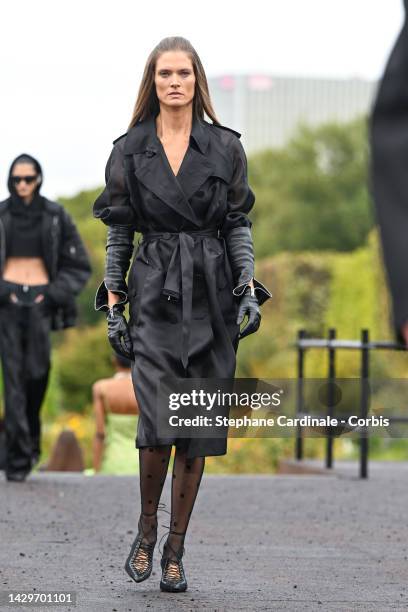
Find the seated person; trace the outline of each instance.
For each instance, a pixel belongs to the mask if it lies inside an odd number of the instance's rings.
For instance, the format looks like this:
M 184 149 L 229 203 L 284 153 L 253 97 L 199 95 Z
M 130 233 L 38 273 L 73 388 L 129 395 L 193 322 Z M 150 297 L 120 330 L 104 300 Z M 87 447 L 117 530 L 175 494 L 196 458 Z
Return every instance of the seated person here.
M 74 431 L 65 428 L 59 435 L 52 449 L 48 462 L 45 463 L 38 467 L 38 472 L 49 471 L 58 471 L 83 472 L 85 468 L 85 465 L 83 453 Z
M 95 382 L 92 387 L 94 412 L 96 423 L 96 431 L 93 444 L 93 465 L 95 472 L 114 474 L 139 474 L 138 455 L 135 451 L 135 441 L 139 410 L 131 377 L 131 361 L 120 355 L 114 353 L 112 359 L 116 372 L 111 378 L 101 379 Z

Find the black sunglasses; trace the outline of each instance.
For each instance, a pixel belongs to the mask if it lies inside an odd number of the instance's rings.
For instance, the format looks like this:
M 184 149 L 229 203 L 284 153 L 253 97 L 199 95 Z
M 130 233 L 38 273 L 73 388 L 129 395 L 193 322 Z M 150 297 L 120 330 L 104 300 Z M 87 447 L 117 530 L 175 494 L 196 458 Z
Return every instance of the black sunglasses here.
M 21 181 L 25 181 L 27 184 L 31 184 L 37 179 L 37 175 L 30 175 L 28 176 L 12 176 L 12 182 L 16 185 L 18 185 Z

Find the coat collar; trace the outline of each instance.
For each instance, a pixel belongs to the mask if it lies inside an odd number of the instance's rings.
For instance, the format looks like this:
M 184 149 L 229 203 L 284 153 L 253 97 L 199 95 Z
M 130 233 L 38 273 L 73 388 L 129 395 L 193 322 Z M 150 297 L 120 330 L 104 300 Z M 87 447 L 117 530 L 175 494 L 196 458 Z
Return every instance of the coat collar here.
M 148 189 L 176 212 L 199 227 L 201 224 L 188 200 L 215 171 L 214 160 L 210 159 L 208 154 L 211 126 L 202 120 L 194 117 L 190 137 L 190 143 L 177 176 L 174 175 L 161 142 L 157 135 L 155 117 L 151 116 L 139 122 L 127 133 L 124 145 L 124 155 L 132 155 L 134 172 L 138 180 Z M 191 146 L 193 140 L 197 147 Z
M 134 127 L 130 129 L 126 136 L 125 153 L 140 153 L 149 150 L 156 150 L 161 144 L 156 131 L 156 117 L 152 115 L 146 119 L 137 123 Z M 209 126 L 204 120 L 194 117 L 192 123 L 192 127 L 190 137 L 190 145 L 193 139 L 202 154 L 206 153 L 209 141 Z
M 44 203 L 44 211 L 51 214 L 57 214 L 61 212 L 62 206 L 58 203 L 43 197 Z M 11 203 L 11 199 L 9 196 L 8 198 L 0 202 L 0 217 L 4 213 L 9 212 Z

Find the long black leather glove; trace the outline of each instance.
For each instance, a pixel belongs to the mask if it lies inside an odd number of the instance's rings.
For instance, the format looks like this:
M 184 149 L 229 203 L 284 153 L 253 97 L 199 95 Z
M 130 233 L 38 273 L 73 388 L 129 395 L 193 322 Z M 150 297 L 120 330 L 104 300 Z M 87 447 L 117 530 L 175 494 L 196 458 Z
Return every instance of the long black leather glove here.
M 255 294 L 259 305 L 263 303 L 273 295 L 270 292 L 264 285 L 254 278 L 254 253 L 251 228 L 244 226 L 231 229 L 226 235 L 225 238 L 235 286 L 233 290 L 234 295 L 240 296 L 244 294 L 246 288 L 251 280 L 253 280 Z
M 127 322 L 123 314 L 124 306 L 120 304 L 115 304 L 110 307 L 107 315 L 108 329 L 108 339 L 114 351 L 119 354 L 131 360 L 134 360 L 134 356 L 132 343 Z
M 113 225 L 108 227 L 105 266 L 105 276 L 96 293 L 94 306 L 96 310 L 103 310 L 107 311 L 108 333 L 108 339 L 113 349 L 120 354 L 132 360 L 134 359 L 131 337 L 126 319 L 123 313 L 125 305 L 128 301 L 128 290 L 126 282 L 126 276 L 133 250 L 134 230 L 131 226 L 121 225 Z M 110 308 L 108 302 L 108 290 L 120 295 L 120 300 Z
M 244 294 L 240 300 L 236 324 L 240 325 L 247 313 L 248 319 L 246 324 L 239 334 L 239 338 L 241 339 L 248 335 L 257 331 L 260 325 L 261 319 L 261 315 L 257 298 L 252 294 L 251 287 L 247 287 Z
M 246 226 L 231 229 L 225 236 L 226 245 L 233 276 L 234 284 L 233 294 L 237 296 L 241 296 L 239 307 L 239 312 L 236 323 L 241 324 L 244 314 L 248 314 L 248 322 L 240 334 L 240 339 L 254 332 L 259 328 L 261 317 L 259 306 L 272 296 L 271 292 L 261 283 L 254 276 L 254 253 L 251 228 Z M 246 291 L 251 280 L 253 281 L 254 291 Z
M 95 295 L 94 306 L 95 310 L 109 310 L 108 299 L 108 290 L 119 294 L 121 298 L 118 303 L 125 305 L 128 300 L 128 290 L 126 282 L 126 276 L 133 250 L 134 230 L 131 226 L 121 225 L 113 225 L 108 227 L 106 248 L 105 271 L 105 276 L 103 281 L 99 286 Z

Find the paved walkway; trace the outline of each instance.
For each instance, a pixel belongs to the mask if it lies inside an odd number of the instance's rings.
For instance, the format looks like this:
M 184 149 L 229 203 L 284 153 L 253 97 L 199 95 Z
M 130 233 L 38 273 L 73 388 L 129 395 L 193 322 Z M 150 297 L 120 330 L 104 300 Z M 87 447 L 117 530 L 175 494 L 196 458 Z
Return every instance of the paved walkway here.
M 204 474 L 187 536 L 184 562 L 189 588 L 184 594 L 166 594 L 159 591 L 159 556 L 156 548 L 154 575 L 141 584 L 133 583 L 122 568 L 134 537 L 139 507 L 138 477 L 85 476 L 73 474 L 35 473 L 23 484 L 6 482 L 0 472 L 0 590 L 71 590 L 77 593 L 77 606 L 51 606 L 31 609 L 97 612 L 164 611 L 235 611 L 274 610 L 334 612 L 408 610 L 408 465 L 370 462 L 370 479 L 358 480 L 357 469 L 346 469 L 332 475 L 216 476 Z M 170 493 L 168 477 L 162 499 L 169 508 Z M 168 515 L 162 512 L 159 524 L 168 525 Z

